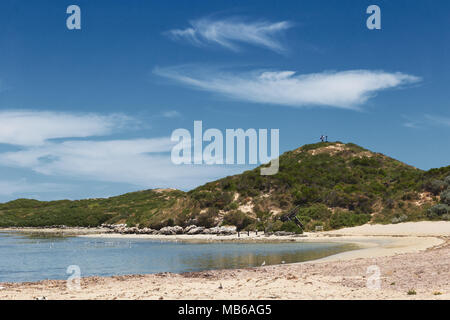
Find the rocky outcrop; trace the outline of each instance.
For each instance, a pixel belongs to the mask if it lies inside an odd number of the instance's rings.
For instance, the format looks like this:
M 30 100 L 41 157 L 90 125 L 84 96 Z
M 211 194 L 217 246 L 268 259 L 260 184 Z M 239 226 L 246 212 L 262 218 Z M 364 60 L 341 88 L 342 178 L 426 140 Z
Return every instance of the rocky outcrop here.
M 220 227 L 215 227 L 207 229 L 206 229 L 202 232 L 205 234 L 227 235 L 237 234 L 236 227 L 234 226 L 222 226 Z
M 101 227 L 108 229 L 109 229 L 108 233 L 132 234 L 157 234 L 158 232 L 159 231 L 149 228 L 148 228 L 127 227 L 126 224 L 102 224 Z
M 183 228 L 179 226 L 175 226 L 171 227 L 168 226 L 168 227 L 161 228 L 159 231 L 159 234 L 168 235 L 182 234 L 183 232 Z
M 235 226 L 224 226 L 208 228 L 191 225 L 184 228 L 180 226 L 170 226 L 164 227 L 159 230 L 149 228 L 127 227 L 126 224 L 103 224 L 102 227 L 108 229 L 109 229 L 108 233 L 133 234 L 153 234 L 170 235 L 185 234 L 192 235 L 203 234 L 226 235 L 231 235 L 237 233 Z
M 192 226 L 189 226 L 184 229 L 184 233 L 190 235 L 202 234 L 204 232 L 205 228 L 203 227 L 198 227 L 194 225 L 190 225 Z

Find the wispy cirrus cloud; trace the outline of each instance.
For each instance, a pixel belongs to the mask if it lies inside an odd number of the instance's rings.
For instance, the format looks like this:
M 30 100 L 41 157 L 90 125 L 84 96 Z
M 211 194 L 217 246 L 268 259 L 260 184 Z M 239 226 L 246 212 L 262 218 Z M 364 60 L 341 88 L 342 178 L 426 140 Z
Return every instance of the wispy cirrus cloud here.
M 450 119 L 449 117 L 433 115 L 426 114 L 428 115 L 425 115 L 426 120 L 436 125 L 447 126 L 445 127 L 450 127 Z
M 181 113 L 175 110 L 168 110 L 170 111 L 166 111 L 161 114 L 162 117 L 167 118 L 174 118 L 181 117 Z
M 64 184 L 50 183 L 38 183 L 30 182 L 24 178 L 16 180 L 0 180 L 0 196 L 10 196 L 19 194 L 23 194 L 39 192 L 57 192 L 62 190 L 67 189 L 68 186 Z
M 9 110 L 0 112 L 0 143 L 7 144 L 25 146 L 42 145 L 48 140 L 62 138 L 83 138 L 93 136 L 101 136 L 109 134 L 114 130 L 126 125 L 131 119 L 125 115 L 117 114 L 108 115 L 88 114 L 82 114 L 62 112 L 40 111 L 20 111 Z
M 204 18 L 190 21 L 190 27 L 183 29 L 175 29 L 165 32 L 169 37 L 176 40 L 184 40 L 198 46 L 213 44 L 219 45 L 233 51 L 240 51 L 240 45 L 245 43 L 265 48 L 279 53 L 286 52 L 286 48 L 277 37 L 281 36 L 283 32 L 292 27 L 293 23 L 286 21 L 273 22 L 263 21 L 247 21 L 241 18 L 233 17 L 232 18 L 215 20 L 211 18 Z
M 190 188 L 200 183 L 204 183 L 211 179 L 237 173 L 240 168 L 219 166 L 204 166 L 174 165 L 171 161 L 169 152 L 175 143 L 171 141 L 169 137 L 160 138 L 95 141 L 69 141 L 54 143 L 50 143 L 40 146 L 31 147 L 18 151 L 0 153 L 0 165 L 18 168 L 27 168 L 44 175 L 61 177 L 71 177 L 99 181 L 125 183 L 149 188 L 164 187 Z
M 298 74 L 294 71 L 257 71 L 240 73 L 234 72 L 224 72 L 196 66 L 177 66 L 179 67 L 157 68 L 153 69 L 155 74 L 171 79 L 194 88 L 224 95 L 234 99 L 258 103 L 289 106 L 293 107 L 316 106 L 328 106 L 347 109 L 356 109 L 379 91 L 421 81 L 419 77 L 398 72 L 393 73 L 384 71 L 356 70 L 333 72 L 326 72 L 306 74 Z
M 450 118 L 445 116 L 425 114 L 425 115 L 418 117 L 412 117 L 404 115 L 403 114 L 403 118 L 406 120 L 403 124 L 403 126 L 410 128 L 420 128 L 433 126 L 437 126 L 450 127 Z
M 35 173 L 58 178 L 74 178 L 78 180 L 125 183 L 145 188 L 166 187 L 190 188 L 214 178 L 237 173 L 241 169 L 235 167 L 174 165 L 171 160 L 170 152 L 175 143 L 168 137 L 125 139 L 109 139 L 105 136 L 100 142 L 97 137 L 115 133 L 126 125 L 136 125 L 136 119 L 122 115 L 113 115 L 58 113 L 46 111 L 8 111 L 0 113 L 0 143 L 16 146 L 20 150 L 0 152 L 0 166 L 11 168 L 28 169 Z M 20 179 L 16 180 L 0 180 L 0 195 L 8 195 L 27 192 L 36 192 L 55 191 L 57 185 L 41 183 L 30 183 Z

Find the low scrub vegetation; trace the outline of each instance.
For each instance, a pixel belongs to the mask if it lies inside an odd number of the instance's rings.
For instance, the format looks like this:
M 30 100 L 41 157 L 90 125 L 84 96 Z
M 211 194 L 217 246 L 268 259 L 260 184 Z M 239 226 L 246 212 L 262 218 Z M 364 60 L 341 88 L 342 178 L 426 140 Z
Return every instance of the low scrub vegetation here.
M 446 179 L 440 180 L 433 180 L 432 186 L 436 186 L 435 187 L 434 191 L 439 192 L 440 198 L 440 203 L 433 206 L 428 210 L 427 214 L 429 218 L 435 220 L 437 219 L 450 220 L 450 175 L 445 178 Z
M 130 226 L 158 228 L 173 225 L 186 226 L 192 224 L 208 227 L 224 224 L 235 225 L 240 230 L 256 230 L 301 232 L 294 222 L 280 222 L 279 217 L 297 207 L 296 215 L 307 231 L 314 231 L 317 226 L 326 230 L 359 225 L 369 222 L 384 223 L 397 223 L 407 221 L 449 219 L 450 211 L 450 166 L 442 168 L 423 171 L 378 153 L 374 153 L 354 144 L 337 142 L 311 144 L 280 155 L 280 171 L 274 176 L 262 176 L 259 168 L 211 182 L 187 192 L 176 190 L 149 190 L 131 193 L 105 199 L 67 200 L 44 202 L 27 199 L 20 199 L 0 205 L 0 226 L 30 226 L 34 227 L 56 225 L 79 226 L 97 226 L 103 223 L 125 223 Z

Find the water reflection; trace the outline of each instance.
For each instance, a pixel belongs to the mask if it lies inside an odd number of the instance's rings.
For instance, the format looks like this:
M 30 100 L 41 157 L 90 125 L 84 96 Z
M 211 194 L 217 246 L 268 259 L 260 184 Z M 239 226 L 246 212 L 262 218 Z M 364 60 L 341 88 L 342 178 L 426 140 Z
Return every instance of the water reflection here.
M 0 282 L 36 281 L 46 279 L 67 279 L 66 269 L 70 265 L 78 265 L 81 269 L 82 276 L 90 276 L 94 275 L 105 276 L 129 274 L 139 274 L 165 272 L 175 272 L 198 271 L 212 269 L 239 268 L 273 264 L 298 262 L 321 258 L 333 254 L 358 248 L 356 246 L 340 243 L 233 243 L 223 242 L 195 243 L 167 241 L 89 238 L 57 236 L 46 234 L 34 234 L 0 233 Z
M 216 269 L 239 268 L 252 267 L 266 265 L 301 262 L 318 259 L 341 252 L 357 249 L 357 245 L 347 244 L 313 243 L 299 243 L 296 248 L 281 248 L 284 246 L 279 244 L 278 248 L 271 248 L 267 245 L 261 250 L 252 250 L 252 248 L 246 248 L 250 250 L 239 252 L 239 250 L 232 252 L 210 252 L 195 257 L 195 259 L 188 257 L 183 257 L 179 262 L 185 265 L 188 271 L 193 271 L 211 269 Z M 261 245 L 257 243 L 255 246 Z

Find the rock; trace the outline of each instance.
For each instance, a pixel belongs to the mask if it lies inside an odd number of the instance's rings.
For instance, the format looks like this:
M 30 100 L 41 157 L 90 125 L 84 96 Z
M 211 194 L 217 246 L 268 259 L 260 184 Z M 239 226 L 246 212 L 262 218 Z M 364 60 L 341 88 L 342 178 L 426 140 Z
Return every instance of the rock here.
M 148 228 L 140 228 L 137 230 L 138 234 L 148 234 L 149 230 Z
M 211 229 L 205 228 L 202 232 L 202 234 L 212 234 L 212 233 Z
M 175 226 L 171 228 L 174 230 L 175 234 L 182 234 L 184 230 L 181 226 Z
M 190 235 L 200 234 L 204 232 L 205 228 L 203 227 L 194 227 L 196 228 L 192 228 L 186 233 Z
M 238 233 L 237 232 L 237 230 L 236 226 L 224 226 L 222 227 L 221 228 L 221 234 L 229 235 L 234 234 Z
M 175 230 L 171 227 L 164 227 L 159 230 L 159 233 L 165 235 L 174 235 L 176 234 Z
M 193 229 L 199 228 L 195 225 L 190 225 L 186 227 L 185 227 L 183 231 L 184 231 L 184 233 L 188 234 L 190 230 L 191 231 Z
M 274 233 L 274 235 L 279 236 L 287 236 L 294 235 L 295 233 L 283 231 L 278 231 Z
M 155 234 L 156 230 L 149 228 L 126 227 L 126 224 L 110 225 L 103 224 L 102 227 L 105 228 L 110 229 L 105 232 L 107 233 L 111 233 L 130 234 Z
M 171 227 L 170 226 L 162 228 L 159 231 L 159 233 L 165 235 L 169 235 L 182 234 L 183 232 L 183 228 L 179 226 L 175 226 Z
M 156 230 L 149 228 L 143 228 L 142 230 L 143 234 L 155 234 L 156 232 Z
M 209 234 L 220 234 L 220 227 L 211 227 L 213 228 L 209 228 Z
M 126 224 L 101 224 L 101 227 L 104 228 L 115 230 L 116 229 L 126 228 Z
M 208 229 L 206 229 L 202 232 L 206 234 L 227 235 L 235 234 L 237 233 L 236 228 L 235 226 L 223 226 L 219 227 L 215 227 Z
M 136 227 L 130 227 L 132 228 L 127 228 L 125 229 L 125 233 L 130 234 L 137 234 L 139 233 L 139 229 Z

